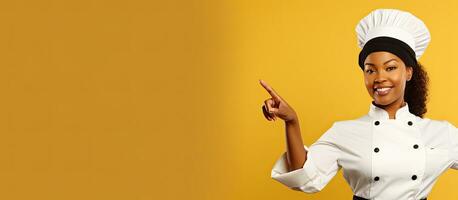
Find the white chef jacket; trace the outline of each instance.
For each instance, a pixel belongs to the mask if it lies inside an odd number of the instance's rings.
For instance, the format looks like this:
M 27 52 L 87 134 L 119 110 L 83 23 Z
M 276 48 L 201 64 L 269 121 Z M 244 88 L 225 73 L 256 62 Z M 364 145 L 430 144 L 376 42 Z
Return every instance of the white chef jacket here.
M 395 119 L 390 119 L 387 111 L 374 105 L 372 100 L 370 106 L 369 113 L 359 118 L 352 120 L 337 121 L 314 143 L 309 147 L 303 145 L 307 152 L 307 159 L 302 168 L 288 172 L 286 153 L 285 151 L 276 162 L 271 172 L 271 177 L 292 189 L 308 193 L 314 193 L 322 190 L 342 167 L 343 175 L 355 195 L 364 198 L 374 200 L 417 200 L 427 197 L 439 176 L 449 168 L 458 169 L 458 130 L 454 125 L 444 120 L 434 120 L 426 118 L 421 118 L 409 112 L 408 104 L 398 109 L 395 115 Z

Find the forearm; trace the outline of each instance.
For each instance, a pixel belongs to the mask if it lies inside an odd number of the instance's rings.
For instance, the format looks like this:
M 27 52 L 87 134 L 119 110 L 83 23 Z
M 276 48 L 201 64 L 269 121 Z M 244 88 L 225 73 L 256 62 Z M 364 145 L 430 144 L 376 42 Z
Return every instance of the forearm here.
M 285 123 L 286 135 L 287 157 L 289 169 L 289 171 L 292 171 L 301 168 L 304 164 L 306 160 L 306 152 L 304 148 L 304 144 L 303 144 L 301 135 L 299 121 L 297 117 L 293 120 L 287 121 Z

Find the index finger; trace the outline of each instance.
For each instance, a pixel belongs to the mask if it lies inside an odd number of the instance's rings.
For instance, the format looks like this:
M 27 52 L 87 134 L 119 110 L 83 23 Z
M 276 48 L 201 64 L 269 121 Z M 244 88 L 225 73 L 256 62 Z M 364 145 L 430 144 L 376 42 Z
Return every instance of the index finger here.
M 261 80 L 260 79 L 260 84 L 264 87 L 275 100 L 281 100 L 281 97 L 276 93 L 272 87 L 268 85 L 265 81 Z

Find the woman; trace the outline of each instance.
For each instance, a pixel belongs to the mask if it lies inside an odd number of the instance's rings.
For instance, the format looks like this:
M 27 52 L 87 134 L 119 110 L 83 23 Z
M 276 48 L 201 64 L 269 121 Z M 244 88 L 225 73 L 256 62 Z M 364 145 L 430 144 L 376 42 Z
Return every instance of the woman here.
M 321 191 L 335 175 L 342 168 L 344 177 L 354 193 L 353 199 L 392 200 L 417 199 L 426 199 L 438 177 L 449 168 L 458 170 L 458 132 L 455 126 L 444 120 L 433 120 L 422 117 L 426 112 L 427 83 L 428 78 L 421 64 L 417 61 L 425 50 L 430 40 L 429 32 L 423 22 L 408 12 L 392 9 L 378 9 L 373 11 L 359 22 L 356 28 L 359 46 L 363 48 L 359 55 L 359 65 L 362 70 L 367 90 L 373 100 L 370 105 L 368 114 L 356 119 L 335 122 L 318 140 L 309 147 L 303 144 L 301 136 L 298 117 L 294 109 L 265 82 L 260 80 L 261 85 L 272 95 L 263 106 L 264 116 L 269 120 L 281 119 L 285 121 L 287 146 L 286 152 L 277 160 L 272 170 L 271 177 L 292 189 L 309 193 Z

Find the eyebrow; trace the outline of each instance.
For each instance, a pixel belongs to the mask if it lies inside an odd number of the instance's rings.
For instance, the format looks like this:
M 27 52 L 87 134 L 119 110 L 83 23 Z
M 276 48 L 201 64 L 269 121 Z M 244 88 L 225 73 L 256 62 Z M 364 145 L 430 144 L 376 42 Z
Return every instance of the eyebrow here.
M 384 63 L 384 65 L 389 62 L 394 60 L 397 61 L 395 60 L 397 59 L 393 58 L 389 60 Z M 369 63 L 365 63 L 365 65 L 375 66 L 373 65 L 375 64 Z

